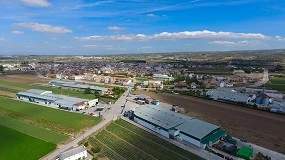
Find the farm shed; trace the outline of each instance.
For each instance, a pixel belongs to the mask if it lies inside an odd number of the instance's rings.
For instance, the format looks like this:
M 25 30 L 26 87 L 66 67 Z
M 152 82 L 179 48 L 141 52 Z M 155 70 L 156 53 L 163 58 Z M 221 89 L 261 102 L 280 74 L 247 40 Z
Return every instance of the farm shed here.
M 87 157 L 87 151 L 85 147 L 84 146 L 81 146 L 74 148 L 61 153 L 58 158 L 60 159 L 58 160 L 71 160 L 86 159 Z
M 96 86 L 84 85 L 77 82 L 62 81 L 58 80 L 52 80 L 50 81 L 49 82 L 49 86 L 56 87 L 62 87 L 67 89 L 71 89 L 83 91 L 87 88 L 90 88 L 91 92 L 93 92 L 97 91 L 102 95 L 106 94 L 110 92 L 108 88 L 100 87 Z
M 26 101 L 33 102 L 61 108 L 69 110 L 79 110 L 84 109 L 87 107 L 89 107 L 88 102 L 90 102 L 89 100 L 85 99 L 67 96 L 64 95 L 54 94 L 50 91 L 41 90 L 35 89 L 31 89 L 24 92 L 21 92 L 17 93 L 17 98 Z M 95 100 L 91 100 L 92 103 Z
M 198 147 L 204 148 L 208 145 L 218 142 L 220 139 L 226 135 L 225 131 L 220 129 L 220 127 L 200 120 L 177 113 L 173 112 L 169 110 L 158 106 L 151 105 L 146 107 L 137 107 L 134 111 L 134 121 L 139 124 L 165 137 L 169 138 L 178 139 L 178 140 L 188 142 Z

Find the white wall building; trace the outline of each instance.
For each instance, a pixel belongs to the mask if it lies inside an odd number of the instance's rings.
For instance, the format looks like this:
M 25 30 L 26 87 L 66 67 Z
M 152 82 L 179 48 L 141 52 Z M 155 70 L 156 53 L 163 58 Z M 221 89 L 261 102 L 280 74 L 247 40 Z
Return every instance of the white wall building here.
M 60 155 L 59 153 L 59 160 L 72 160 L 85 159 L 87 160 L 87 151 L 85 147 L 83 146 L 78 146 L 80 147 L 73 148 L 64 152 L 63 151 Z
M 134 121 L 139 124 L 167 138 L 178 139 L 178 140 L 187 142 L 204 149 L 207 145 L 212 144 L 218 142 L 220 138 L 226 135 L 226 132 L 220 129 L 220 127 L 200 120 L 180 114 L 158 106 L 148 106 L 144 107 L 137 107 L 134 111 Z

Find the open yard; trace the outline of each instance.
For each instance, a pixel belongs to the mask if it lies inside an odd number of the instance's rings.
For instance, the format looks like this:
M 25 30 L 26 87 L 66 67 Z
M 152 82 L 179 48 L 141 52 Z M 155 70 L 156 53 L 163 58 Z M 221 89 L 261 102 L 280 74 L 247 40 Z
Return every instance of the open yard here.
M 221 126 L 231 134 L 239 138 L 246 139 L 250 142 L 254 143 L 261 146 L 283 153 L 285 153 L 285 140 L 284 136 L 285 130 L 285 116 L 242 107 L 204 99 L 187 96 L 170 94 L 164 93 L 157 93 L 142 91 L 138 91 L 137 94 L 144 94 L 150 96 L 155 99 L 161 100 L 163 102 L 177 105 L 184 108 L 188 111 L 186 114 L 206 121 Z
M 44 141 L 28 135 L 20 132 L 1 125 L 0 126 L 0 152 L 1 150 L 0 159 L 3 160 L 13 159 L 14 160 L 18 159 L 25 160 L 36 160 L 45 155 L 56 148 L 56 145 L 49 142 Z
M 203 159 L 172 144 L 166 141 L 131 124 L 122 120 L 116 120 L 110 124 L 103 130 L 88 139 L 89 144 L 93 147 L 100 148 L 102 154 L 112 160 L 143 160 L 147 159 L 149 160 L 153 159 L 160 160 L 198 160 Z

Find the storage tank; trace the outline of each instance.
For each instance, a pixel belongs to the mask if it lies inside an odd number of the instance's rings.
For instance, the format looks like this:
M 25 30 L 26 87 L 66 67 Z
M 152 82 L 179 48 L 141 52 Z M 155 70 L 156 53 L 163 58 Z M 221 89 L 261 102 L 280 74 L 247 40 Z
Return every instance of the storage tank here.
M 262 104 L 262 97 L 257 97 L 256 100 L 256 104 Z

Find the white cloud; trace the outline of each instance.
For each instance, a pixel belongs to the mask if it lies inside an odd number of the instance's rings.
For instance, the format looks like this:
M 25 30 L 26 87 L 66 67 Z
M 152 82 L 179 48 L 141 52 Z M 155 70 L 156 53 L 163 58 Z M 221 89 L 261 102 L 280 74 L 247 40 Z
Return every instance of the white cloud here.
M 53 26 L 49 24 L 32 23 L 17 23 L 13 25 L 24 28 L 27 28 L 37 32 L 54 33 L 60 33 L 58 34 L 67 33 L 72 33 L 72 31 L 62 26 Z
M 48 44 L 50 43 L 46 41 L 45 43 L 44 41 L 44 44 Z
M 99 45 L 92 44 L 88 45 L 82 45 L 82 47 L 87 48 L 111 48 L 114 46 L 110 45 Z
M 46 0 L 21 0 L 19 1 L 26 5 L 36 7 L 49 7 L 51 4 Z
M 108 45 L 109 44 L 104 45 L 103 43 L 103 45 L 90 44 L 86 45 L 83 45 L 81 46 L 87 49 L 91 49 L 104 50 L 127 50 L 127 49 L 120 46 Z
M 285 38 L 284 38 L 280 36 L 275 36 L 276 40 L 281 41 L 285 41 Z
M 152 47 L 150 46 L 144 46 L 142 47 L 137 48 L 139 49 L 152 49 Z
M 99 1 L 92 3 L 85 4 L 79 5 L 78 5 L 71 9 L 77 9 L 86 8 L 98 6 L 103 5 L 105 4 L 115 2 L 112 0 L 102 0 L 104 1 Z
M 65 49 L 72 49 L 74 47 L 70 46 L 61 46 L 58 48 Z
M 4 41 L 5 39 L 0 37 L 0 41 Z
M 150 13 L 146 15 L 149 17 L 156 17 L 157 15 Z
M 242 40 L 244 41 L 236 41 L 238 42 L 232 41 L 217 41 L 210 42 L 208 43 L 218 45 L 229 46 L 253 46 L 263 44 L 259 41 L 255 41 L 257 40 L 252 41 L 246 40 Z
M 97 35 L 86 37 L 74 37 L 75 39 L 85 41 L 92 40 L 103 41 L 107 41 L 111 40 L 116 41 L 138 41 L 159 40 L 169 40 L 190 39 L 270 39 L 271 37 L 263 35 L 264 34 L 258 33 L 244 33 L 224 32 L 217 32 L 205 30 L 201 31 L 194 31 L 174 32 L 164 32 L 156 34 L 150 35 L 139 34 L 121 35 L 101 36 Z
M 24 32 L 22 31 L 11 31 L 12 34 L 24 34 Z
M 119 31 L 124 29 L 124 28 L 116 26 L 111 26 L 107 27 L 108 30 L 115 31 Z

